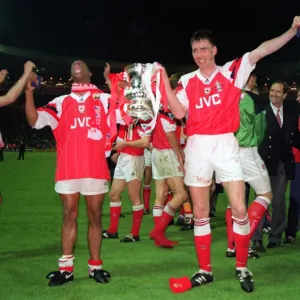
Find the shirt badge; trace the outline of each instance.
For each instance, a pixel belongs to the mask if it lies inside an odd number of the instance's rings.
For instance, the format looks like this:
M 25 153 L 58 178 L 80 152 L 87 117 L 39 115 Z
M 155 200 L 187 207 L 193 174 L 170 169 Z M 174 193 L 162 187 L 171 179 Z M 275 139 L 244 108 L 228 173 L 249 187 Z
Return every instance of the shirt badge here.
M 79 104 L 78 109 L 80 113 L 84 113 L 85 109 L 85 105 L 80 105 Z
M 222 84 L 218 81 L 217 81 L 214 86 L 217 91 L 218 92 L 222 92 L 223 91 L 222 86 Z
M 212 88 L 204 88 L 204 92 L 206 96 L 207 95 L 210 93 L 211 89 Z

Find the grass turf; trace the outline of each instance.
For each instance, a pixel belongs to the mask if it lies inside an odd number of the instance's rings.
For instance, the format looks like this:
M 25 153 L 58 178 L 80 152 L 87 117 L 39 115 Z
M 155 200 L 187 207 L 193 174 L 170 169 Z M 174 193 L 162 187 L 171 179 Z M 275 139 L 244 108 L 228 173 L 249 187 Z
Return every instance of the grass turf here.
M 170 292 L 168 285 L 169 277 L 191 276 L 198 269 L 193 244 L 193 232 L 179 232 L 177 227 L 173 226 L 168 229 L 168 237 L 181 242 L 176 248 L 167 250 L 155 247 L 147 236 L 152 226 L 152 215 L 144 216 L 141 232 L 141 242 L 126 244 L 121 243 L 117 240 L 103 240 L 102 257 L 105 269 L 112 273 L 112 281 L 106 285 L 98 285 L 87 277 L 87 261 L 89 257 L 86 238 L 87 224 L 84 201 L 80 201 L 80 210 L 78 224 L 78 237 L 75 252 L 75 279 L 73 283 L 54 288 L 48 288 L 45 276 L 48 272 L 57 269 L 57 259 L 61 253 L 60 249 L 61 203 L 53 188 L 55 153 L 26 153 L 24 161 L 16 161 L 16 153 L 5 153 L 5 161 L 0 163 L 0 176 L 1 188 L 4 201 L 0 209 L 0 299 L 44 300 L 49 299 L 61 300 L 98 299 L 112 300 L 123 299 L 187 299 L 254 299 L 300 299 L 300 266 L 299 243 L 274 249 L 270 249 L 257 260 L 249 260 L 249 268 L 253 272 L 256 285 L 254 293 L 248 295 L 240 289 L 239 283 L 235 278 L 234 259 L 225 258 L 226 240 L 224 214 L 227 203 L 225 196 L 220 197 L 217 206 L 217 217 L 212 219 L 213 233 L 212 258 L 215 282 L 189 291 L 182 295 L 175 295 Z M 125 193 L 123 199 L 123 210 L 127 218 L 120 219 L 119 236 L 129 233 L 131 226 L 131 207 Z M 109 223 L 109 202 L 107 197 L 105 204 L 103 222 L 106 229 Z

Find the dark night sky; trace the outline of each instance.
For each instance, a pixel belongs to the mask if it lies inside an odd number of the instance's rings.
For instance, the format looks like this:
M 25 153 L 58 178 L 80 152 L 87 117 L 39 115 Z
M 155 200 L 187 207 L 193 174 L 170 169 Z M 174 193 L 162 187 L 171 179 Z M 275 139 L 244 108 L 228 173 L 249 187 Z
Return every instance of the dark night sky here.
M 221 64 L 251 50 L 265 40 L 280 34 L 289 28 L 295 15 L 300 11 L 300 4 L 294 4 L 300 1 L 285 1 L 280 5 L 270 4 L 262 8 L 254 1 L 235 2 L 229 1 L 219 3 L 211 1 L 180 1 L 176 3 L 170 0 L 136 1 L 71 1 L 33 1 L 8 0 L 1 3 L 0 18 L 0 43 L 13 46 L 63 55 L 90 57 L 104 60 L 152 62 L 157 61 L 164 63 L 193 64 L 191 56 L 189 41 L 190 37 L 195 30 L 205 28 L 212 30 L 217 38 L 219 51 L 217 62 Z M 271 57 L 265 60 L 266 62 L 299 60 L 300 39 L 294 39 L 283 49 Z

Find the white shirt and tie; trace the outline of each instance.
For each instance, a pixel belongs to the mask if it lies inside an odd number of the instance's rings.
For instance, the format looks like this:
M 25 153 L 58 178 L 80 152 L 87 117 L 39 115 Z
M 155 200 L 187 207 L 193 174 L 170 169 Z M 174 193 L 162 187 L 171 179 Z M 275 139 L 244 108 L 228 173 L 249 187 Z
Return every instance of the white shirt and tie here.
M 270 104 L 272 109 L 274 113 L 278 123 L 280 127 L 281 128 L 283 124 L 283 106 L 282 106 L 279 108 L 275 107 L 271 102 Z

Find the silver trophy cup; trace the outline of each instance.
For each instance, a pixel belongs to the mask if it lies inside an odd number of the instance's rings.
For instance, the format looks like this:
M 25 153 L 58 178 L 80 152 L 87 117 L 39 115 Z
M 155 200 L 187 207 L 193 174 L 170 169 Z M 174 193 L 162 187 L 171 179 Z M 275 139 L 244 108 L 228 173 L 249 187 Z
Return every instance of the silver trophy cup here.
M 139 119 L 145 121 L 152 120 L 154 116 L 154 112 L 152 104 L 151 99 L 145 87 L 143 80 L 143 76 L 146 66 L 146 65 L 140 63 L 136 63 L 125 67 L 125 76 L 129 84 L 129 86 L 125 88 L 124 92 L 125 98 L 129 100 L 129 104 L 128 108 L 126 112 L 134 121 Z

